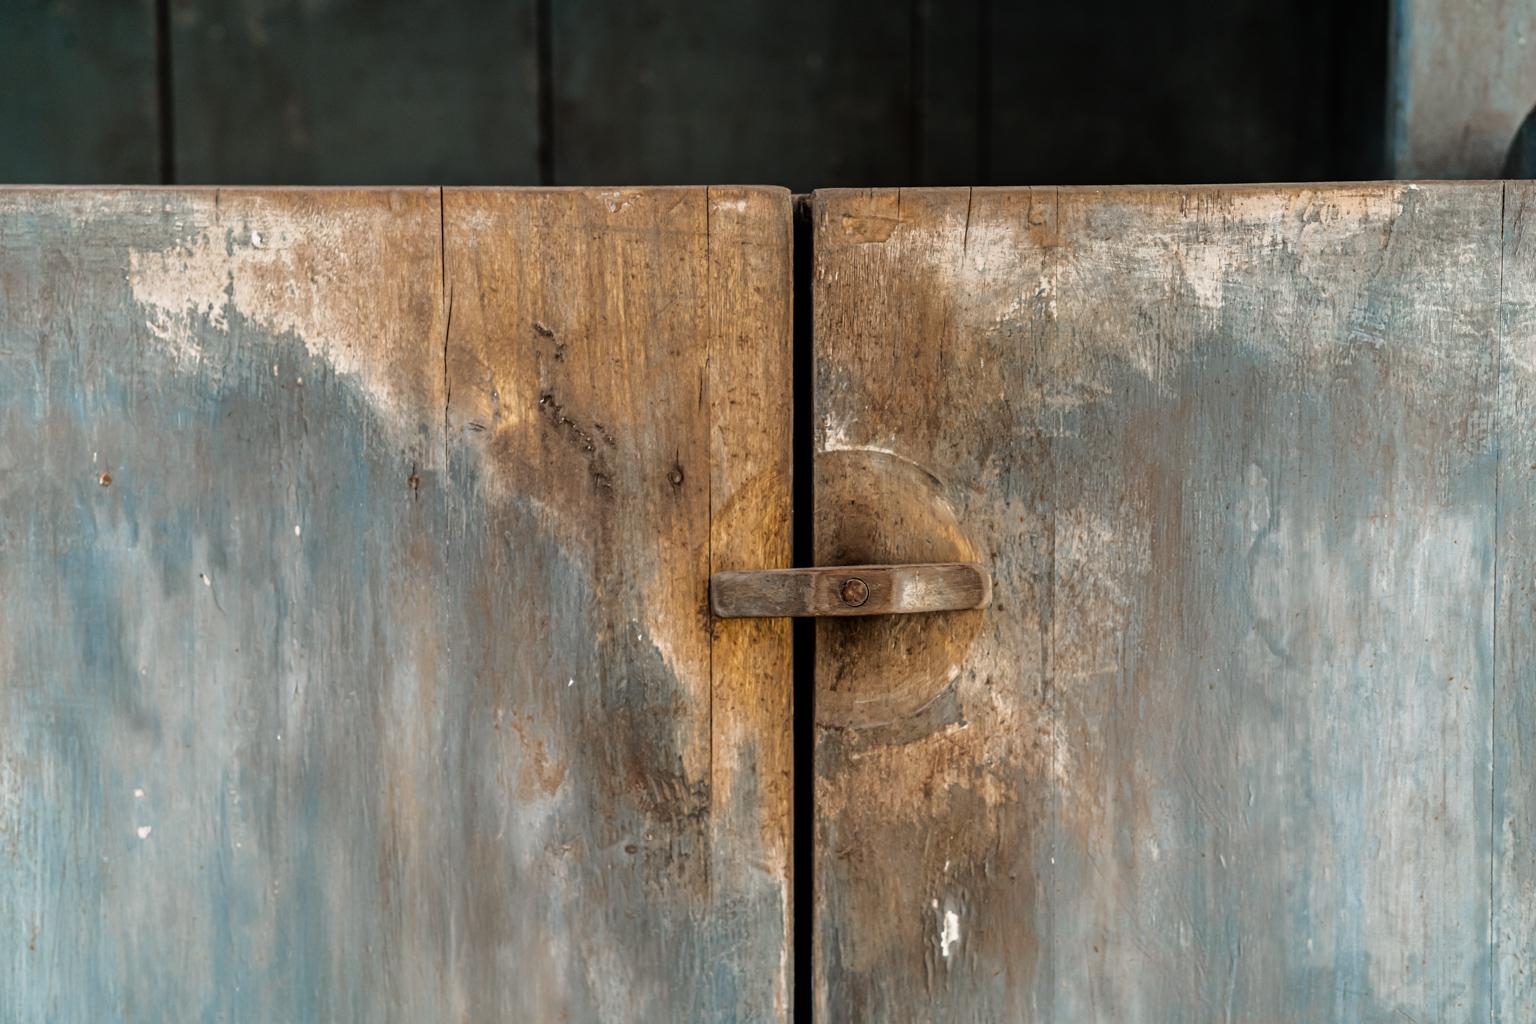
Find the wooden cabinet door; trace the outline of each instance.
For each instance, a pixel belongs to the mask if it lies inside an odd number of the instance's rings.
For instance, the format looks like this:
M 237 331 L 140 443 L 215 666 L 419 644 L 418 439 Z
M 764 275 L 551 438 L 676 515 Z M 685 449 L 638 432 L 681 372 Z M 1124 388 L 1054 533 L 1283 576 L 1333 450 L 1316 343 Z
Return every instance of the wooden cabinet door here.
M 790 197 L 781 190 L 684 188 L 629 191 L 8 190 L 0 193 L 0 926 L 0 1019 L 22 1021 L 774 1021 L 788 1013 L 789 641 L 785 622 L 710 622 L 706 581 L 713 566 L 788 564 Z
M 1496 183 L 1279 187 L 833 191 L 814 196 L 816 551 L 821 563 L 976 558 L 996 575 L 992 607 L 953 617 L 821 621 L 817 630 L 815 982 L 820 1020 L 1271 1022 L 1522 1019 L 1531 1005 L 1532 779 L 1531 593 L 1536 535 L 1536 283 L 1521 220 L 1532 189 Z

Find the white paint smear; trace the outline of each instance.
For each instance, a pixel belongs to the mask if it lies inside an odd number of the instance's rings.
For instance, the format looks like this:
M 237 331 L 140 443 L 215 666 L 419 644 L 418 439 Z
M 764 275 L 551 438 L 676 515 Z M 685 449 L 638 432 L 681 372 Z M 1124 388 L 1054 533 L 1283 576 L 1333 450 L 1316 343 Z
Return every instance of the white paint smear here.
M 217 334 L 228 335 L 237 317 L 276 335 L 292 334 L 310 354 L 324 358 L 338 375 L 355 377 L 370 398 L 389 406 L 402 377 L 391 373 L 390 356 L 407 338 L 414 344 L 416 326 L 400 322 L 399 301 L 371 302 L 358 294 L 360 284 L 375 282 L 378 243 L 406 230 L 398 215 L 382 208 L 337 209 L 318 214 L 258 196 L 245 196 L 220 208 L 195 203 L 183 215 L 199 224 L 186 240 L 167 249 L 129 250 L 127 282 L 151 332 L 164 342 L 178 362 L 195 365 L 204 358 L 203 348 Z
M 953 949 L 960 941 L 960 935 L 959 916 L 955 911 L 947 909 L 943 912 L 938 939 L 943 957 L 947 960 L 951 957 Z

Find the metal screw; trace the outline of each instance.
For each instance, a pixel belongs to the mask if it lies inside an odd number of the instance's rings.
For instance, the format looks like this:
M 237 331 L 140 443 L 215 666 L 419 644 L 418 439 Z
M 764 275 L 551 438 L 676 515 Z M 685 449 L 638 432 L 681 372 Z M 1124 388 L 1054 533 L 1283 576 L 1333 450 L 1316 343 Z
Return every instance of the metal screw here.
M 861 579 L 855 577 L 847 579 L 842 583 L 839 593 L 843 602 L 850 607 L 856 607 L 864 605 L 869 597 L 867 584 Z

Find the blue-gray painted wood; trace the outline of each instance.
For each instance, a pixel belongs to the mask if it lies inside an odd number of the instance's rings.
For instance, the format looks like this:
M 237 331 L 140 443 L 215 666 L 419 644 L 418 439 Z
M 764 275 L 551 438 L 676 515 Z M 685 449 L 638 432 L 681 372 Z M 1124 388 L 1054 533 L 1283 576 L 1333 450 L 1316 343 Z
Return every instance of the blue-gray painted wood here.
M 1533 659 L 1533 608 L 1536 604 L 1536 352 L 1536 239 L 1526 238 L 1526 218 L 1536 206 L 1536 190 L 1528 182 L 1508 182 L 1504 191 L 1503 303 L 1498 400 L 1498 561 L 1495 641 L 1496 690 L 1493 711 L 1494 762 L 1493 863 L 1494 1020 L 1511 1023 L 1527 1019 L 1536 1000 L 1536 848 L 1532 834 L 1536 822 L 1536 663 Z
M 95 183 L 131 184 L 159 181 L 160 163 L 154 0 L 7 0 L 0 4 L 0 182 Z
M 993 606 L 937 629 L 914 620 L 818 623 L 817 1000 L 832 1020 L 1400 1021 L 1522 1019 L 1529 1002 L 1532 860 L 1523 837 L 1532 804 L 1527 763 L 1530 504 L 1530 306 L 1519 236 L 1525 189 L 1511 189 L 1507 232 L 1500 184 L 833 192 L 815 195 L 818 559 L 977 558 L 994 572 Z M 1500 360 L 1500 279 L 1512 293 Z
M 786 312 L 788 196 L 779 191 L 607 193 L 448 192 L 431 191 L 12 191 L 0 196 L 0 467 L 13 485 L 0 492 L 0 1019 L 8 1021 L 781 1021 L 787 999 L 787 635 L 769 630 L 711 633 L 705 605 L 710 550 L 744 544 L 768 561 L 789 488 L 775 417 L 787 420 L 781 320 L 717 298 L 759 288 Z M 720 470 L 711 444 L 729 444 L 757 474 L 743 490 L 740 469 Z M 712 382 L 751 352 L 769 372 Z

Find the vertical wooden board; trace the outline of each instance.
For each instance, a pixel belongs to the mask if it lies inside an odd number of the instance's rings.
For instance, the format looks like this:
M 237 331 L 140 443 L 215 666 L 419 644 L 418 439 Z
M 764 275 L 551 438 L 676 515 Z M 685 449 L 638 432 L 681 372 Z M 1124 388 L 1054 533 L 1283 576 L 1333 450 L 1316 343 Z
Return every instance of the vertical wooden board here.
M 858 0 L 823 3 L 758 0 L 726 4 L 695 0 L 680 4 L 647 0 L 617 5 L 573 0 L 552 4 L 553 180 L 574 183 L 772 180 L 798 189 L 906 178 L 915 171 L 912 114 L 912 24 L 908 12 Z
M 787 195 L 780 190 L 743 190 L 713 198 L 705 188 L 606 191 L 455 191 L 445 195 L 450 302 L 448 430 L 462 444 L 462 499 L 490 519 L 485 533 L 467 538 L 464 564 L 485 567 L 471 598 L 480 642 L 466 647 L 465 677 L 485 680 L 482 734 L 489 753 L 507 744 L 494 733 L 497 713 L 547 754 L 550 779 L 530 833 L 482 865 L 493 876 L 526 877 L 523 890 L 494 891 L 480 909 L 489 938 L 506 936 L 503 955 L 527 966 L 517 979 L 487 975 L 503 1001 L 481 1004 L 523 1019 L 774 1020 L 787 1013 L 787 828 L 788 640 L 785 631 L 724 631 L 716 653 L 707 608 L 707 580 L 713 549 L 781 561 L 789 452 L 776 442 L 787 427 L 787 340 L 780 302 L 789 281 Z M 533 572 L 526 566 L 525 539 L 542 538 L 549 553 Z
M 787 567 L 791 562 L 792 212 L 787 191 L 713 186 L 709 191 L 710 306 L 709 419 L 712 426 L 710 572 L 747 567 Z M 794 994 L 791 958 L 794 932 L 792 858 L 793 764 L 792 725 L 795 711 L 788 621 L 715 621 L 711 651 L 712 701 L 712 876 L 721 915 L 731 923 L 716 937 L 720 954 L 737 958 L 735 1007 L 723 1003 L 714 1009 L 719 1018 L 788 1020 Z
M 127 184 L 159 181 L 159 170 L 154 0 L 113 0 L 89 4 L 51 0 L 14 0 L 6 5 L 0 21 L 0 181 L 64 183 L 89 182 Z
M 0 831 L 1 1017 L 14 1020 L 383 1019 L 388 1005 L 423 1006 L 422 978 L 409 969 L 432 961 L 408 926 L 434 902 L 398 877 L 397 840 L 444 824 L 416 813 L 397 784 L 439 793 L 442 777 L 413 775 L 413 759 L 437 764 L 423 693 L 440 684 L 442 563 L 432 521 L 441 519 L 442 391 L 438 192 L 328 193 L 13 190 L 0 194 L 0 381 L 5 470 L 30 480 L 0 495 Z
M 1528 0 L 1392 0 L 1388 92 L 1388 173 L 1397 178 L 1498 178 L 1513 138 L 1536 98 L 1536 9 Z
M 1497 608 L 1495 662 L 1493 802 L 1494 877 L 1492 935 L 1494 949 L 1493 1020 L 1514 1022 L 1523 1018 L 1536 998 L 1536 974 L 1531 963 L 1536 955 L 1536 851 L 1530 836 L 1536 817 L 1536 767 L 1531 740 L 1536 733 L 1536 666 L 1532 665 L 1533 599 L 1536 588 L 1536 434 L 1536 249 L 1525 236 L 1525 218 L 1536 205 L 1536 191 L 1526 181 L 1505 184 L 1502 321 L 1498 426 L 1499 471 Z
M 737 421 L 710 384 L 712 350 L 783 349 L 780 325 L 765 306 L 719 304 L 724 281 L 754 283 L 766 299 L 788 279 L 770 190 L 732 196 L 725 234 L 711 237 L 705 190 L 624 194 L 448 192 L 431 191 L 9 192 L 0 197 L 0 360 L 5 469 L 32 480 L 0 503 L 0 927 L 0 1016 L 6 1019 L 439 1020 L 781 1020 L 786 894 L 781 732 L 789 725 L 764 709 L 786 691 L 787 640 L 771 631 L 730 635 L 715 663 L 704 597 L 711 548 L 759 542 L 771 559 L 777 507 L 787 500 L 769 406 Z M 723 470 L 723 485 L 756 497 L 712 507 L 711 480 L 728 446 L 757 472 L 752 486 Z M 779 387 L 765 358 L 757 390 L 768 401 Z
M 538 182 L 538 111 L 534 0 L 462 3 L 349 0 L 320 4 L 291 0 L 170 0 L 176 180 L 194 183 L 291 184 L 532 184 Z
M 994 606 L 970 618 L 822 623 L 817 636 L 817 972 L 821 1009 L 832 1019 L 1267 1020 L 1480 1019 L 1488 1014 L 1495 455 L 1493 440 L 1500 254 L 1500 187 L 1387 185 L 1284 188 L 837 191 L 816 194 L 817 560 L 974 556 L 993 566 Z

